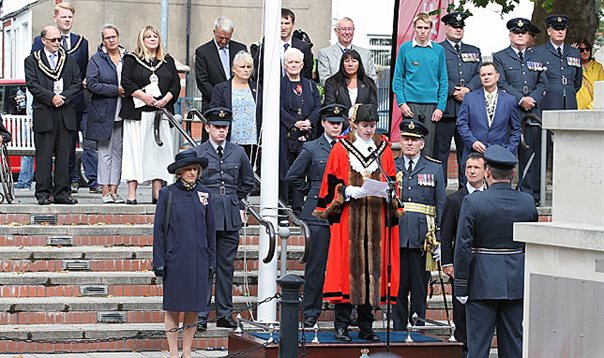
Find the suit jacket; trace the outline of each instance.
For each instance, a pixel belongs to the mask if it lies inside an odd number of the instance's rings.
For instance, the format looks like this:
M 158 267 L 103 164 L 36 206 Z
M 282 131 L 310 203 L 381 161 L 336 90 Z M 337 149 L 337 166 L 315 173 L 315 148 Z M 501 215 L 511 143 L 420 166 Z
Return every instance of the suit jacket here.
M 197 87 L 201 91 L 204 104 L 209 105 L 211 100 L 214 86 L 227 80 L 227 74 L 225 74 L 215 41 L 213 39 L 197 48 L 195 52 L 195 68 Z M 232 40 L 229 43 L 229 57 L 231 66 L 236 54 L 240 51 L 247 51 L 247 47 L 243 44 Z
M 232 110 L 232 80 L 228 80 L 217 84 L 214 88 L 209 108 L 224 107 Z M 257 133 L 259 136 L 262 119 L 262 94 L 261 87 L 257 83 L 250 80 L 248 83 L 252 92 L 252 96 L 256 102 L 256 119 Z M 229 139 L 230 137 L 230 131 L 229 133 Z
M 239 210 L 243 208 L 239 200 L 246 198 L 254 187 L 254 173 L 250 161 L 242 147 L 225 140 L 222 159 L 219 156 L 209 140 L 189 150 L 194 152 L 200 157 L 208 158 L 208 166 L 203 171 L 202 177 L 199 179 L 209 190 L 214 209 L 216 231 L 236 231 L 243 227 Z
M 458 115 L 457 124 L 458 131 L 464 142 L 463 163 L 465 159 L 473 150 L 471 145 L 476 141 L 480 141 L 487 147 L 491 145 L 498 144 L 502 145 L 512 153 L 516 153 L 520 140 L 521 131 L 520 126 L 520 116 L 517 102 L 513 96 L 503 91 L 498 91 L 498 96 L 496 108 L 493 121 L 491 127 L 489 127 L 487 114 L 485 97 L 483 87 L 466 94 L 463 101 Z
M 304 65 L 302 71 L 302 76 L 312 81 L 314 58 L 310 46 L 305 41 L 292 37 L 292 47 L 300 50 L 304 56 Z M 251 46 L 251 50 L 254 61 L 254 77 L 261 85 L 263 82 L 263 63 L 259 62 L 264 58 L 264 42 L 262 41 L 258 44 Z
M 498 86 L 513 96 L 518 104 L 523 97 L 528 96 L 533 98 L 538 104 L 529 112 L 519 109 L 524 113 L 533 113 L 541 117 L 539 105 L 548 89 L 548 81 L 541 60 L 532 48 L 525 50 L 523 56 L 525 61 L 520 61 L 517 51 L 509 47 L 494 54 L 493 60 L 500 75 Z
M 32 108 L 33 112 L 33 131 L 38 133 L 51 131 L 54 127 L 56 117 L 61 117 L 66 128 L 73 131 L 77 130 L 76 109 L 74 106 L 74 99 L 79 96 L 82 90 L 81 78 L 77 64 L 72 56 L 66 55 L 64 68 L 61 77 L 63 81 L 63 92 L 60 94 L 65 97 L 65 104 L 58 108 L 52 106 L 52 99 L 56 93 L 53 92 L 55 80 L 44 73 L 39 67 L 36 59 L 32 53 L 25 60 L 25 76 L 28 90 L 33 96 Z M 50 66 L 44 51 L 41 50 L 41 60 L 46 66 Z M 65 56 L 63 52 L 57 52 L 61 56 Z M 59 56 L 57 63 L 61 60 Z
M 325 84 L 326 80 L 339 71 L 341 58 L 343 51 L 337 43 L 333 45 L 319 50 L 318 59 L 318 71 L 321 84 Z M 377 78 L 375 66 L 373 58 L 369 50 L 352 44 L 350 48 L 356 50 L 360 55 L 366 74 L 375 81 Z
M 509 183 L 498 182 L 491 185 L 487 190 L 469 195 L 463 199 L 457 233 L 457 238 L 455 250 L 455 291 L 457 296 L 468 296 L 470 300 L 484 300 L 488 299 L 511 300 L 523 298 L 524 280 L 524 254 L 484 254 L 472 253 L 472 248 L 501 249 L 516 249 L 521 251 L 524 247 L 524 243 L 513 241 L 513 227 L 515 222 L 537 222 L 538 216 L 534 201 L 530 194 L 514 190 Z
M 452 96 L 455 91 L 455 86 L 462 86 L 466 87 L 472 91 L 477 89 L 481 86 L 479 74 L 479 69 L 482 62 L 480 49 L 474 46 L 461 42 L 459 55 L 449 41 L 446 40 L 439 43 L 443 48 L 445 53 L 448 79 L 448 90 L 446 106 L 443 117 L 456 118 L 462 103 L 458 101 Z
M 448 196 L 444 203 L 441 221 L 441 245 L 442 265 L 454 264 L 453 263 L 455 240 L 458 222 L 463 198 L 470 193 L 465 185 L 464 187 Z
M 298 156 L 292 164 L 287 173 L 286 179 L 290 185 L 305 195 L 306 199 L 304 203 L 303 210 L 300 218 L 308 224 L 324 226 L 329 226 L 328 221 L 320 219 L 312 215 L 312 213 L 316 207 L 323 177 L 328 158 L 332 148 L 331 144 L 327 140 L 323 134 L 318 139 L 305 143 L 301 151 Z
M 331 76 L 325 83 L 324 89 L 325 93 L 324 105 L 334 104 L 335 103 L 343 105 L 347 108 L 351 108 L 353 104 L 351 101 L 347 87 L 339 83 L 337 83 L 334 76 Z M 376 90 L 375 82 L 370 78 L 366 79 L 372 83 L 370 84 L 366 84 L 362 82 L 358 81 L 357 88 L 357 95 L 355 103 L 364 104 L 372 104 L 377 106 L 377 93 L 370 90 L 370 85 Z
M 541 101 L 540 106 L 542 110 L 569 109 L 577 109 L 577 105 L 576 94 L 580 89 L 582 85 L 582 71 L 581 58 L 578 49 L 574 48 L 567 44 L 563 45 L 563 50 L 562 57 L 560 57 L 551 42 L 547 41 L 546 43 L 535 48 L 536 55 L 547 69 L 545 73 L 549 84 L 548 91 Z
M 402 171 L 402 186 L 399 181 L 399 186 L 401 194 L 401 198 L 403 202 L 410 202 L 434 206 L 436 210 L 435 222 L 437 230 L 436 235 L 438 240 L 440 235 L 439 231 L 443 206 L 446 196 L 446 190 L 442 165 L 439 161 L 420 156 L 410 176 L 407 174 L 403 155 L 395 159 L 397 178 Z M 399 227 L 399 240 L 401 248 L 411 248 L 418 249 L 423 247 L 428 228 L 427 227 L 426 215 L 416 212 L 406 211 L 405 214 L 398 219 Z M 422 180 L 420 185 L 420 174 L 424 177 L 428 177 L 428 180 Z
M 86 38 L 80 35 L 70 33 L 70 41 L 71 47 L 68 52 L 75 60 L 79 69 L 80 77 L 82 81 L 85 79 L 87 67 L 89 59 L 89 50 L 88 48 L 89 44 Z M 74 104 L 76 111 L 81 112 L 86 109 L 83 93 L 80 93 L 74 100 Z M 39 35 L 35 37 L 32 45 L 31 54 L 35 51 L 42 50 L 44 46 Z

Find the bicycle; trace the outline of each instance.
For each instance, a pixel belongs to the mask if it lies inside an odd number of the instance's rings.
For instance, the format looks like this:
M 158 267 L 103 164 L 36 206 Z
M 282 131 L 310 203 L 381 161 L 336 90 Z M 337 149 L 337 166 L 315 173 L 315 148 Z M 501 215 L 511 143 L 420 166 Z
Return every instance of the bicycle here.
M 0 193 L 0 203 L 4 202 L 5 199 L 8 204 L 11 204 L 15 198 L 14 184 L 13 180 L 12 169 L 10 163 L 7 147 L 4 142 L 0 144 L 0 180 L 2 187 L 3 193 Z

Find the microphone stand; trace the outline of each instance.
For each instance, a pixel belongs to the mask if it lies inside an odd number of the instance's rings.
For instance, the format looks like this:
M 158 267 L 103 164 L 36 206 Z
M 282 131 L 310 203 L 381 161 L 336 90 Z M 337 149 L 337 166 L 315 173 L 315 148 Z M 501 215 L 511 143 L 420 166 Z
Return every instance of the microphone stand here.
M 387 204 L 386 217 L 387 239 L 387 287 L 386 298 L 387 302 L 386 315 L 386 352 L 390 352 L 390 331 L 391 309 L 390 296 L 391 298 L 391 272 L 392 268 L 391 259 L 391 239 L 392 232 L 390 227 L 392 219 L 393 204 L 392 199 L 396 199 L 399 207 L 405 207 L 402 201 L 398 196 L 396 192 L 395 182 L 391 180 L 382 166 L 379 156 L 376 152 L 371 151 L 370 157 L 373 157 L 378 167 L 388 186 L 386 200 Z

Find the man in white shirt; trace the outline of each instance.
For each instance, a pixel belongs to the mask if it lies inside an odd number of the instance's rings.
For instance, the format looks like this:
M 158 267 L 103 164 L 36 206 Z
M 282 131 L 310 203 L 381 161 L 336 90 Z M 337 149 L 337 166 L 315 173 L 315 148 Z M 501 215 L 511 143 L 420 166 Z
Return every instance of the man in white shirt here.
M 339 70 L 341 55 L 353 49 L 360 54 L 366 74 L 374 80 L 377 78 L 374 61 L 370 52 L 366 49 L 352 44 L 355 29 L 353 20 L 348 17 L 343 17 L 338 21 L 334 31 L 338 39 L 337 43 L 331 46 L 319 50 L 318 68 L 320 81 L 324 86 L 326 80 L 333 75 Z

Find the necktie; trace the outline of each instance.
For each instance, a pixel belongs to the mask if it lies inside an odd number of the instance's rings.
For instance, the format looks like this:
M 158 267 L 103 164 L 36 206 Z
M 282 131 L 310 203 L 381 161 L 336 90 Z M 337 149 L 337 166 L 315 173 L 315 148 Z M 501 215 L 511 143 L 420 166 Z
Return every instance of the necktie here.
M 518 54 L 518 56 L 520 60 L 520 62 L 523 62 L 524 61 L 523 56 L 523 55 L 522 51 L 519 51 Z
M 230 79 L 231 75 L 230 66 L 230 62 L 228 50 L 226 47 L 220 48 L 220 57 L 224 72 L 227 79 L 227 80 Z
M 454 47 L 457 53 L 459 54 L 460 52 L 460 48 L 459 44 L 455 44 Z
M 290 47 L 289 43 L 285 43 L 283 46 L 284 50 L 284 52 Z
M 559 57 L 562 58 L 563 56 L 562 51 L 560 47 L 557 47 L 557 52 Z
M 224 157 L 223 156 L 223 148 L 222 146 L 218 146 L 217 148 L 217 152 L 220 158 Z
M 411 160 L 410 159 L 408 165 L 407 169 L 407 173 L 410 175 L 412 173 L 413 167 L 413 161 Z
M 332 140 L 330 144 L 331 144 L 331 148 L 332 147 L 338 142 L 336 140 Z
M 63 48 L 63 49 L 68 50 L 69 50 L 67 39 L 67 35 L 62 35 L 61 38 L 61 42 L 62 40 L 61 44 Z
M 56 65 L 56 59 L 55 61 L 56 54 L 53 53 L 49 55 L 49 62 L 51 69 L 55 69 Z
M 345 49 L 342 49 L 342 51 L 345 55 L 346 54 L 351 50 L 347 48 L 343 48 Z

